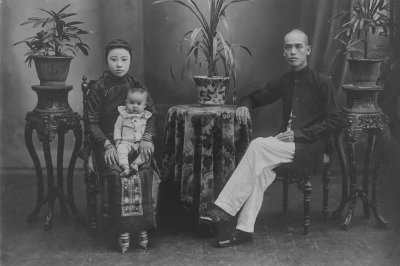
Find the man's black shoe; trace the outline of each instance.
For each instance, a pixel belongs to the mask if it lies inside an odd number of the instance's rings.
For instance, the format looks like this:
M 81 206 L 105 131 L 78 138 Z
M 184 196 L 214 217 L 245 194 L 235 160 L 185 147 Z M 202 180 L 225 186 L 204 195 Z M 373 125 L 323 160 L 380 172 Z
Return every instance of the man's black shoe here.
M 233 216 L 232 216 L 221 208 L 213 203 L 209 203 L 208 206 L 205 211 L 204 214 L 199 217 L 200 222 L 207 223 L 214 223 L 225 222 L 230 221 Z
M 229 247 L 252 241 L 252 233 L 245 232 L 237 229 L 236 229 L 227 237 L 229 238 L 223 239 L 218 241 L 216 247 L 221 248 Z

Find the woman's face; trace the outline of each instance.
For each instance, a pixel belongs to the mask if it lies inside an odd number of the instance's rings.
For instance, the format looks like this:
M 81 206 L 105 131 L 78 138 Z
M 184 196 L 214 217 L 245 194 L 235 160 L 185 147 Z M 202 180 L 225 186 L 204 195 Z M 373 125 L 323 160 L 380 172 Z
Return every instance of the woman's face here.
M 108 68 L 113 75 L 119 77 L 123 77 L 128 72 L 131 61 L 130 55 L 128 51 L 126 49 L 120 48 L 115 48 L 110 51 L 107 57 L 107 62 Z

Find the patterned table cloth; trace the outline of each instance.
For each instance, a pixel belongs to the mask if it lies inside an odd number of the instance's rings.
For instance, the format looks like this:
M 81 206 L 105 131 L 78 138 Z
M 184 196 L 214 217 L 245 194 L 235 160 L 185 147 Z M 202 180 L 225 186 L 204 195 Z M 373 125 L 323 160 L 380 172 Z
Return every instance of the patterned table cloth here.
M 240 125 L 235 116 L 236 107 L 231 105 L 215 106 L 187 105 L 178 105 L 170 108 L 166 116 L 165 126 L 164 147 L 161 175 L 163 179 L 172 183 L 184 208 L 196 215 L 202 214 L 207 202 L 215 200 L 233 172 L 247 148 L 252 138 L 251 121 Z

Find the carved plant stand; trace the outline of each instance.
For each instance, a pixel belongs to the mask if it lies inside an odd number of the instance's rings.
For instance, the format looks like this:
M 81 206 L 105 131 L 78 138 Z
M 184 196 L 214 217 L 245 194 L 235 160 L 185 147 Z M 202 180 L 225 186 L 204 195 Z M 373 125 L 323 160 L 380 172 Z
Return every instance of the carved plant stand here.
M 79 222 L 83 222 L 83 217 L 78 211 L 74 203 L 73 188 L 73 173 L 75 166 L 77 155 L 82 143 L 82 130 L 80 122 L 80 116 L 70 108 L 68 101 L 68 93 L 73 87 L 69 85 L 48 85 L 46 86 L 38 85 L 31 88 L 38 94 L 38 101 L 37 105 L 33 111 L 27 113 L 26 117 L 25 136 L 25 141 L 26 145 L 35 167 L 37 179 L 37 201 L 35 209 L 28 215 L 28 222 L 35 221 L 42 205 L 48 204 L 47 214 L 45 224 L 45 229 L 50 229 L 52 225 L 53 211 L 55 200 L 59 200 L 62 215 L 66 216 L 68 212 L 67 204 Z M 65 134 L 72 129 L 75 139 L 75 143 L 68 168 L 67 179 L 67 197 L 64 193 L 63 182 L 63 164 L 64 140 Z M 35 128 L 39 141 L 43 143 L 43 149 L 47 171 L 48 185 L 47 195 L 44 198 L 43 175 L 41 165 L 32 140 L 33 131 Z M 54 185 L 53 174 L 53 167 L 50 149 L 50 143 L 54 140 L 56 135 L 58 135 L 57 162 L 57 186 Z
M 334 211 L 333 217 L 339 217 L 343 210 L 345 205 L 348 204 L 348 213 L 342 225 L 343 230 L 350 229 L 355 210 L 356 201 L 359 197 L 363 203 L 364 217 L 369 218 L 371 208 L 379 228 L 386 228 L 387 223 L 378 211 L 377 200 L 377 185 L 378 173 L 384 158 L 384 154 L 386 143 L 389 138 L 388 123 L 388 118 L 377 105 L 377 101 L 378 93 L 382 90 L 382 86 L 371 84 L 365 84 L 363 85 L 344 85 L 343 87 L 347 96 L 347 101 L 342 111 L 345 122 L 345 127 L 341 135 L 335 135 L 335 144 L 338 151 L 342 170 L 342 180 L 343 182 L 341 203 L 337 210 Z M 368 140 L 365 154 L 362 178 L 362 189 L 357 186 L 356 177 L 356 162 L 354 152 L 354 144 L 359 141 L 362 132 L 368 133 Z M 349 166 L 350 188 L 350 194 L 347 196 L 347 181 L 345 177 L 345 159 L 346 155 Z M 370 165 L 372 166 L 372 191 L 371 200 L 368 196 L 369 192 L 369 180 L 368 180 Z M 345 147 L 343 150 L 343 143 Z

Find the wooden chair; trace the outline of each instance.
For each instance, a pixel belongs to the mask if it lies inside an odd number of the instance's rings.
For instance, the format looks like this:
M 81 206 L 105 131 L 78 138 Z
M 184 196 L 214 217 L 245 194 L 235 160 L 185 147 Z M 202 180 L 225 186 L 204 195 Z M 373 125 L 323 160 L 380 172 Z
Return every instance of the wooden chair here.
M 97 209 L 98 211 L 97 198 L 100 194 L 101 206 L 102 206 L 101 211 L 103 217 L 108 217 L 108 197 L 105 179 L 100 176 L 97 170 L 95 159 L 92 155 L 91 142 L 89 133 L 88 108 L 88 95 L 95 81 L 92 80 L 87 83 L 87 77 L 83 75 L 82 80 L 81 87 L 83 95 L 83 124 L 84 134 L 83 147 L 79 156 L 84 162 L 84 167 L 87 198 L 87 207 L 88 225 L 91 232 L 95 235 L 97 230 Z
M 309 208 L 311 199 L 312 185 L 311 180 L 315 173 L 315 169 L 308 172 L 302 172 L 297 169 L 293 169 L 290 163 L 279 166 L 275 170 L 277 174 L 276 180 L 283 183 L 283 213 L 286 213 L 288 208 L 288 190 L 290 184 L 297 183 L 298 188 L 303 191 L 304 199 L 304 228 L 303 233 L 308 234 L 310 223 L 310 219 Z M 330 138 L 325 142 L 324 158 L 323 167 L 321 176 L 323 188 L 323 194 L 322 209 L 323 219 L 326 220 L 328 215 L 327 204 L 328 206 L 328 195 L 329 191 L 328 187 L 329 181 L 329 170 L 331 166 L 331 157 L 333 150 L 331 139 Z

